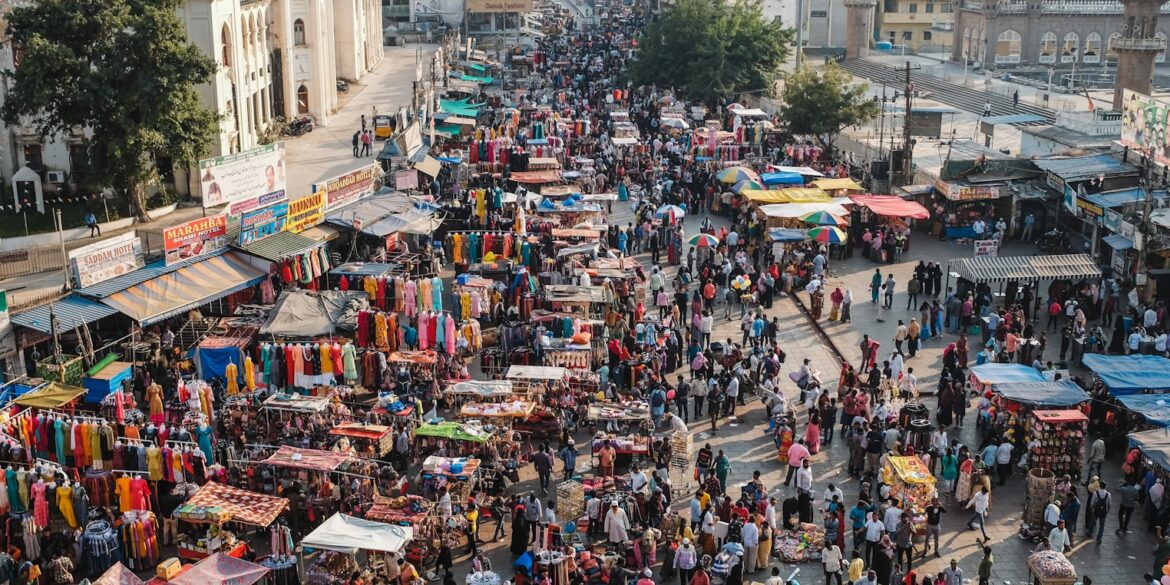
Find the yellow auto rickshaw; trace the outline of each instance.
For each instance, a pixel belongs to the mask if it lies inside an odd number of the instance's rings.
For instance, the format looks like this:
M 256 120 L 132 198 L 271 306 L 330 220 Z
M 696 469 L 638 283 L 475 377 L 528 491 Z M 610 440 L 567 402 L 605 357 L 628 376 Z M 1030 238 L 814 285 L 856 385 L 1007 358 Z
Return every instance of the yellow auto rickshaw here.
M 395 117 L 391 115 L 375 115 L 373 118 L 373 123 L 374 135 L 376 139 L 383 140 L 389 139 L 395 133 Z

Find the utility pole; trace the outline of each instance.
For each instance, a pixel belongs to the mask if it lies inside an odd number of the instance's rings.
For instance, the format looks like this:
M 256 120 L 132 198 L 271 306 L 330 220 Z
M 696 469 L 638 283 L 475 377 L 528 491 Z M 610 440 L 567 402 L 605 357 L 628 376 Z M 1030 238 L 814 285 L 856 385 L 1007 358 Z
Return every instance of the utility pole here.
M 905 73 L 905 103 L 903 139 L 903 154 L 901 174 L 902 185 L 910 184 L 912 180 L 913 164 L 913 146 L 915 142 L 912 138 L 912 104 L 914 89 L 914 85 L 911 79 L 911 71 L 921 68 L 907 61 L 904 68 L 896 69 Z

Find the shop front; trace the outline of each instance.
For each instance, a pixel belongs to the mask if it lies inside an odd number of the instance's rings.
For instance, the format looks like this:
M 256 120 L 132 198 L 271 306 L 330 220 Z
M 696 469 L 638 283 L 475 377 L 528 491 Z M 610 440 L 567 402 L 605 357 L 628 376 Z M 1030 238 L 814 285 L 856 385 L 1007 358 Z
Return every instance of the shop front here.
M 983 220 L 985 227 L 985 233 L 989 233 L 993 218 L 1003 217 L 1010 218 L 1012 214 L 1011 197 L 1003 197 L 1005 191 L 1001 185 L 977 185 L 938 179 L 931 194 L 919 195 L 919 202 L 931 211 L 930 231 L 934 236 L 945 239 L 969 238 L 976 239 L 976 234 L 973 226 L 977 220 Z

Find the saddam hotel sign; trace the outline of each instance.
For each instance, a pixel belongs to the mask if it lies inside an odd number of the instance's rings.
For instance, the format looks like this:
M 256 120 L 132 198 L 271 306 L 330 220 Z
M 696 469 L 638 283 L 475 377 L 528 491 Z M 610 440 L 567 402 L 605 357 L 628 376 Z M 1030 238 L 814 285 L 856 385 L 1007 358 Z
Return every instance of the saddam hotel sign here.
M 467 11 L 474 13 L 525 13 L 534 11 L 533 0 L 467 0 Z

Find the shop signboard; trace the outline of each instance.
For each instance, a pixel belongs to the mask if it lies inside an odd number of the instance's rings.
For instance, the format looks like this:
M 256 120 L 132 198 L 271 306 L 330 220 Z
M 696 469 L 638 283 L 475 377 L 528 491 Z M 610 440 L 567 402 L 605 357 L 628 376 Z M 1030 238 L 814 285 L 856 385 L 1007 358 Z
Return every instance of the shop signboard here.
M 1130 90 L 1124 90 L 1122 97 L 1122 118 L 1121 143 L 1131 148 L 1152 154 L 1155 161 L 1164 164 L 1170 164 L 1170 136 L 1166 130 L 1170 123 L 1170 103 Z
M 1114 277 L 1117 277 L 1125 274 L 1126 262 L 1124 250 L 1118 250 L 1114 249 L 1112 252 L 1111 261 L 1111 267 Z
M 163 231 L 165 265 L 171 265 L 192 258 L 210 254 L 219 251 L 227 246 L 227 216 L 223 214 L 218 214 L 214 216 L 201 218 L 170 227 Z
M 1104 209 L 1103 220 L 1102 225 L 1110 231 L 1116 233 L 1121 230 L 1122 215 L 1119 213 L 1111 209 Z
M 326 202 L 326 193 L 322 191 L 317 191 L 309 195 L 289 202 L 288 217 L 285 230 L 295 233 L 299 233 L 317 225 L 324 221 Z
M 374 193 L 381 186 L 382 170 L 378 163 L 372 164 L 314 185 L 313 192 L 326 191 L 326 212 L 330 212 L 350 203 L 360 200 Z
M 202 160 L 198 163 L 203 207 L 215 207 L 225 204 L 257 200 L 251 209 L 260 207 L 262 199 L 274 200 L 283 198 L 286 188 L 285 148 L 283 141 L 261 146 L 238 153 Z M 240 209 L 241 213 L 249 209 Z
M 974 257 L 993 257 L 997 256 L 1000 242 L 998 239 L 986 239 L 984 240 L 974 240 Z
M 418 189 L 418 172 L 412 168 L 408 170 L 395 172 L 395 187 L 399 190 Z
M 1079 198 L 1076 190 L 1072 186 L 1065 184 L 1063 191 L 1063 196 L 1062 200 L 1064 208 L 1071 214 L 1075 216 L 1078 215 L 1078 202 Z
M 0 289 L 0 360 L 6 360 L 6 371 L 11 374 L 18 370 L 22 374 L 24 370 L 22 360 L 13 360 L 17 353 L 16 337 L 14 328 L 10 320 L 8 299 L 6 290 Z
M 240 245 L 245 246 L 262 240 L 283 231 L 288 217 L 289 209 L 288 201 L 278 203 L 256 210 L 241 215 L 240 226 Z
M 473 13 L 525 13 L 532 12 L 534 4 L 532 0 L 467 0 L 467 11 Z
M 68 253 L 76 287 L 84 288 L 130 272 L 144 266 L 140 241 L 135 230 L 131 232 L 76 249 Z
M 935 189 L 944 194 L 950 201 L 969 201 L 995 199 L 1000 196 L 1000 188 L 996 186 L 962 185 L 958 185 L 939 179 L 935 183 Z

